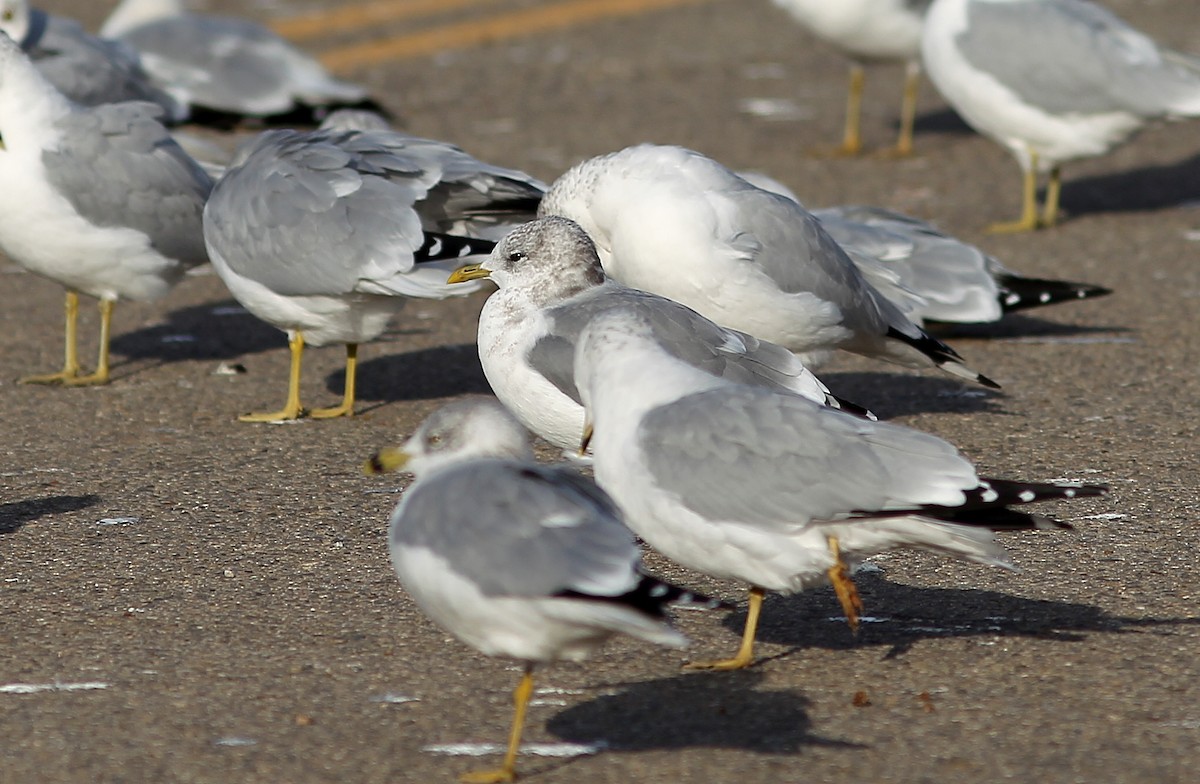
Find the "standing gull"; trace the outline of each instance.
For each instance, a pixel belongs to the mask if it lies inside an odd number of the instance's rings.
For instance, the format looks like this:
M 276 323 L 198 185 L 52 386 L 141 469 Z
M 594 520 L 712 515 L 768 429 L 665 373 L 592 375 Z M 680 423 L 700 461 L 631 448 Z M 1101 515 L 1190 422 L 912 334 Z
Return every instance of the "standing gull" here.
M 449 286 L 445 279 L 457 262 L 437 261 L 490 250 L 495 242 L 477 238 L 508 222 L 519 223 L 531 217 L 528 189 L 540 193 L 540 185 L 522 173 L 486 165 L 461 152 L 448 158 L 441 144 L 388 132 L 266 131 L 242 149 L 216 187 L 204 211 L 204 236 L 214 267 L 236 299 L 253 314 L 288 333 L 291 356 L 288 399 L 280 411 L 244 415 L 241 420 L 257 422 L 291 420 L 305 415 L 326 418 L 353 414 L 358 344 L 376 338 L 407 297 L 440 298 L 469 294 L 479 286 Z M 342 404 L 331 408 L 304 410 L 298 393 L 304 344 L 346 344 L 346 377 Z
M 839 49 L 851 59 L 846 118 L 843 140 L 838 153 L 856 156 L 861 150 L 861 109 L 865 80 L 865 65 L 876 62 L 904 62 L 905 76 L 899 135 L 893 152 L 898 155 L 911 155 L 913 148 L 913 129 L 920 76 L 920 37 L 923 15 L 932 0 L 771 0 L 820 39 Z
M 586 325 L 604 313 L 617 312 L 643 317 L 666 352 L 703 372 L 809 397 L 819 402 L 846 407 L 789 350 L 719 326 L 685 306 L 662 297 L 625 287 L 605 277 L 593 242 L 577 224 L 565 218 L 547 216 L 513 230 L 484 262 L 463 267 L 450 276 L 451 283 L 489 278 L 500 287 L 486 302 L 479 317 L 478 342 L 482 368 L 495 394 L 531 430 L 562 449 L 577 449 L 583 431 L 584 413 L 574 376 L 574 356 L 579 336 Z
M 507 752 L 501 768 L 464 775 L 467 782 L 508 782 L 517 779 L 516 763 L 526 708 L 533 691 L 533 670 L 536 663 L 585 659 L 615 634 L 626 634 L 661 645 L 683 647 L 687 640 L 669 625 L 664 608 L 673 603 L 714 608 L 717 603 L 644 574 L 639 549 L 612 501 L 595 484 L 566 466 L 542 466 L 534 462 L 524 431 L 497 402 L 470 399 L 452 403 L 432 414 L 400 449 L 383 450 L 368 461 L 367 473 L 403 469 L 417 476 L 389 520 L 389 548 L 392 564 L 406 590 L 429 617 L 464 642 L 487 655 L 512 657 L 524 663 L 524 673 L 514 693 L 515 712 Z
M 1027 231 L 1055 224 L 1058 218 L 1062 163 L 1101 155 L 1120 144 L 1151 119 L 1200 116 L 1200 58 L 1164 49 L 1105 9 L 1084 0 L 934 0 L 922 36 L 922 55 L 931 80 L 970 126 L 1010 150 L 1024 173 L 1022 214 L 1018 221 L 993 225 L 991 231 Z M 1044 205 L 1039 215 L 1037 200 L 1038 175 L 1049 173 Z
M 595 241 L 605 272 L 621 283 L 668 297 L 689 306 L 718 323 L 779 344 L 802 354 L 809 365 L 838 348 L 910 367 L 936 367 L 958 377 L 993 387 L 999 386 L 966 366 L 955 350 L 925 332 L 875 288 L 814 217 L 797 202 L 755 186 L 712 159 L 679 147 L 644 144 L 578 163 L 554 182 L 543 200 L 538 214 L 563 216 L 578 222 Z
M 88 106 L 127 101 L 143 100 L 158 104 L 163 109 L 165 121 L 175 123 L 187 120 L 188 108 L 154 85 L 135 52 L 123 44 L 88 34 L 78 22 L 31 8 L 27 0 L 0 0 L 0 29 L 20 45 L 46 79 L 72 101 Z
M 200 215 L 213 181 L 172 139 L 157 119 L 161 110 L 148 103 L 109 104 L 88 108 L 73 104 L 50 85 L 13 41 L 0 33 L 0 248 L 17 263 L 66 287 L 65 361 L 61 372 L 22 379 L 28 383 L 103 384 L 109 380 L 109 340 L 114 303 L 121 298 L 148 300 L 162 296 L 189 268 L 206 261 Z M 76 325 L 79 292 L 100 299 L 101 331 L 96 372 L 82 375 L 76 353 Z
M 187 13 L 181 0 L 124 0 L 111 14 L 101 29 L 102 35 L 122 41 L 138 52 L 152 79 L 181 102 L 197 109 L 220 116 L 274 117 L 304 110 L 318 115 L 331 107 L 372 105 L 365 88 L 335 79 L 316 61 L 258 23 L 238 18 L 207 16 Z
M 993 530 L 1068 527 L 1008 507 L 1038 500 L 1100 495 L 1104 487 L 1073 484 L 1051 485 L 984 479 L 950 443 L 909 428 L 853 417 L 802 398 L 729 382 L 682 364 L 661 349 L 643 321 L 612 315 L 599 318 L 584 331 L 576 355 L 576 376 L 589 418 L 596 480 L 621 507 L 631 528 L 662 554 L 692 569 L 750 583 L 750 607 L 741 648 L 732 659 L 690 665 L 695 668 L 738 669 L 752 663 L 754 636 L 764 594 L 767 590 L 791 592 L 831 581 L 853 629 L 861 606 L 846 565 L 887 549 L 914 547 L 994 566 L 1011 567 L 1008 556 L 994 538 Z

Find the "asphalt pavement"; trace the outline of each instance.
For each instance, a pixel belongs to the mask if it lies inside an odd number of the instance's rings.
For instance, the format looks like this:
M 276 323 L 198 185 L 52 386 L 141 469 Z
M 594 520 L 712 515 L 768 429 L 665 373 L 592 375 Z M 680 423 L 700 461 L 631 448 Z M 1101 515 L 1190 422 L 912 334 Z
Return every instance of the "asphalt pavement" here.
M 771 173 L 812 205 L 876 203 L 930 219 L 1029 275 L 1083 280 L 1114 288 L 1115 295 L 946 334 L 971 365 L 1004 385 L 997 394 L 936 375 L 843 358 L 821 374 L 837 394 L 952 441 L 990 475 L 1033 480 L 1071 479 L 1112 484 L 1110 496 L 1047 508 L 1077 530 L 1004 535 L 1020 571 L 1008 572 L 918 554 L 892 553 L 859 578 L 869 622 L 852 638 L 828 589 L 767 599 L 756 667 L 729 674 L 681 673 L 683 656 L 717 657 L 734 649 L 745 612 L 683 614 L 679 624 L 696 642 L 686 655 L 620 640 L 591 662 L 541 670 L 525 739 L 567 756 L 529 756 L 521 765 L 529 782 L 1191 782 L 1200 776 L 1200 532 L 1197 526 L 1200 321 L 1200 122 L 1155 126 L 1110 156 L 1065 167 L 1065 225 L 1032 235 L 984 236 L 982 226 L 1016 216 L 1019 172 L 1003 150 L 970 132 L 924 84 L 913 159 L 832 159 L 809 154 L 840 134 L 846 63 L 763 0 L 379 2 L 396 21 L 362 16 L 363 3 L 208 3 L 278 23 L 318 11 L 316 32 L 282 27 L 371 88 L 412 133 L 456 142 L 478 157 L 550 180 L 579 159 L 645 141 L 686 144 L 737 168 Z M 104 388 L 64 389 L 16 385 L 18 376 L 55 369 L 61 359 L 63 289 L 0 258 L 0 782 L 440 782 L 483 763 L 434 747 L 504 742 L 518 670 L 457 643 L 423 617 L 399 587 L 387 559 L 385 526 L 403 480 L 362 476 L 358 466 L 374 449 L 396 442 L 447 399 L 489 392 L 474 350 L 475 318 L 485 298 L 409 303 L 382 340 L 361 348 L 359 417 L 274 426 L 237 423 L 236 415 L 282 403 L 288 360 L 283 334 L 239 311 L 215 274 L 194 275 L 157 303 L 121 303 L 116 310 L 113 382 Z M 1110 0 L 1107 5 L 1170 46 L 1200 53 L 1200 23 L 1193 0 Z M 902 71 L 886 67 L 869 75 L 865 135 L 871 148 L 893 140 Z M 337 347 L 307 353 L 303 392 L 312 405 L 331 405 L 340 395 L 342 353 Z M 743 587 L 689 573 L 651 555 L 656 571 L 745 606 Z M 97 24 L 108 5 L 48 0 L 41 6 Z M 97 314 L 84 300 L 84 358 L 92 358 Z

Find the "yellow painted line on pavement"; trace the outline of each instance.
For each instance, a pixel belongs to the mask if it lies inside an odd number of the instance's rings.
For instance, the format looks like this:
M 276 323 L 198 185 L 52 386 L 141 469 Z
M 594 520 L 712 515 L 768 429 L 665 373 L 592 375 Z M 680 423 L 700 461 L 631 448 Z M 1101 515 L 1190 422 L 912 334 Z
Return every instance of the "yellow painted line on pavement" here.
M 488 18 L 447 25 L 415 33 L 331 49 L 318 56 L 324 65 L 334 71 L 343 72 L 382 62 L 419 57 L 450 49 L 464 48 L 485 43 L 521 37 L 577 25 L 591 21 L 632 15 L 679 6 L 691 5 L 714 0 L 574 0 L 496 15 Z
M 271 29 L 278 34 L 294 41 L 306 40 L 331 34 L 369 28 L 376 25 L 440 14 L 480 5 L 494 4 L 502 0 L 377 0 L 372 2 L 340 6 L 277 20 L 270 23 Z

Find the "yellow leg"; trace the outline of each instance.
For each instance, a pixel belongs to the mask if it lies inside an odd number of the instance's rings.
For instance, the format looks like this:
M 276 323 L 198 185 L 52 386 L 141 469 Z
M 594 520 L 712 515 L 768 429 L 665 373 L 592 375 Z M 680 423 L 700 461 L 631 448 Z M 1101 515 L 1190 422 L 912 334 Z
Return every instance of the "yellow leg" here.
M 834 558 L 834 565 L 830 567 L 827 573 L 852 631 L 856 635 L 859 625 L 859 616 L 863 609 L 863 605 L 847 566 L 841 556 L 839 543 L 837 537 L 829 536 L 827 540 L 829 548 Z
M 698 662 L 691 662 L 684 665 L 684 669 L 693 670 L 712 670 L 725 671 L 742 669 L 748 667 L 753 662 L 753 650 L 757 627 L 766 590 L 755 586 L 750 588 L 747 619 L 744 628 L 743 637 L 738 651 L 734 657 L 730 659 Z
M 861 64 L 853 63 L 850 69 L 850 80 L 848 90 L 846 119 L 842 144 L 838 150 L 840 154 L 850 156 L 857 155 L 861 150 L 861 113 L 862 101 L 865 83 L 865 70 Z
M 1023 190 L 1023 205 L 1021 218 L 1014 222 L 992 224 L 986 229 L 990 233 L 1016 233 L 1036 230 L 1039 226 L 1037 203 L 1037 154 L 1031 152 L 1028 168 L 1024 173 Z
M 83 386 L 108 384 L 109 378 L 109 348 L 111 336 L 111 322 L 115 304 L 112 300 L 101 299 L 99 303 L 100 317 L 100 331 L 98 357 L 96 370 L 91 374 L 63 379 L 63 384 L 67 386 Z
M 1041 227 L 1051 227 L 1057 224 L 1059 216 L 1059 204 L 1061 192 L 1061 166 L 1055 166 L 1050 170 L 1041 222 Z
M 901 111 L 899 136 L 894 151 L 895 156 L 910 156 L 913 152 L 913 141 L 915 120 L 921 71 L 918 63 L 908 63 L 906 67 L 905 79 Z
M 498 769 L 483 770 L 465 774 L 460 777 L 460 781 L 470 784 L 499 784 L 503 782 L 512 782 L 517 779 L 516 764 L 527 707 L 533 692 L 533 664 L 527 664 L 521 680 L 513 693 L 514 713 L 508 747 L 502 766 Z
M 78 295 L 75 291 L 67 290 L 65 300 L 65 353 L 64 366 L 60 372 L 51 374 L 27 376 L 20 379 L 18 383 L 29 384 L 58 384 L 77 377 L 80 371 L 77 355 L 77 333 Z
M 313 409 L 308 412 L 310 417 L 320 419 L 354 415 L 354 410 L 357 362 L 357 344 L 347 344 L 343 401 L 339 406 L 328 408 Z
M 305 413 L 300 404 L 299 391 L 304 340 L 301 333 L 295 332 L 289 337 L 289 343 L 291 358 L 290 364 L 289 387 L 287 400 L 283 409 L 273 412 L 253 413 L 240 416 L 238 421 L 249 422 L 273 422 L 298 419 Z

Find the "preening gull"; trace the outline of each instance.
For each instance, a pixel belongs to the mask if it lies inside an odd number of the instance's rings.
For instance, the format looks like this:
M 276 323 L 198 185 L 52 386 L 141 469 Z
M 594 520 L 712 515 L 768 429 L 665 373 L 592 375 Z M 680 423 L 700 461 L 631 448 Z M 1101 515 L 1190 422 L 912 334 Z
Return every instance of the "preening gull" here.
M 771 0 L 820 39 L 836 47 L 851 59 L 845 128 L 839 154 L 856 155 L 861 151 L 861 110 L 866 64 L 892 61 L 905 63 L 905 77 L 899 135 L 894 150 L 897 155 L 910 155 L 913 148 L 913 129 L 920 75 L 920 37 L 923 15 L 932 0 Z
M 163 295 L 190 268 L 206 261 L 200 215 L 213 181 L 172 139 L 158 120 L 162 110 L 149 103 L 125 103 L 86 107 L 74 104 L 52 87 L 13 41 L 0 33 L 0 248 L 19 265 L 66 286 L 65 362 L 61 372 L 22 379 L 29 383 L 102 384 L 109 380 L 109 340 L 113 308 L 118 299 L 150 300 Z M 100 299 L 101 333 L 96 372 L 82 375 L 76 354 L 76 319 L 79 293 Z
M 1009 557 L 993 537 L 993 530 L 1066 527 L 1009 507 L 1039 500 L 1100 495 L 1103 486 L 1038 484 L 986 479 L 948 442 L 912 429 L 850 416 L 799 397 L 734 383 L 696 370 L 665 353 L 642 320 L 609 313 L 585 328 L 576 355 L 576 376 L 589 418 L 596 480 L 622 508 L 628 525 L 651 546 L 682 565 L 717 577 L 738 579 L 750 584 L 750 610 L 741 647 L 732 659 L 691 665 L 698 668 L 737 669 L 751 664 L 757 618 L 766 590 L 791 592 L 831 581 L 853 628 L 861 605 L 845 565 L 873 554 L 900 547 L 916 547 L 990 565 L 1010 566 Z
M 266 132 L 244 147 L 216 186 L 204 211 L 204 235 L 214 267 L 237 300 L 256 316 L 288 333 L 292 356 L 287 403 L 280 411 L 243 415 L 242 421 L 281 421 L 307 416 L 326 418 L 353 414 L 358 343 L 377 338 L 406 297 L 439 298 L 468 294 L 479 286 L 449 286 L 445 278 L 465 255 L 488 252 L 495 243 L 480 236 L 529 219 L 532 207 L 527 191 L 541 192 L 525 174 L 480 163 L 461 151 L 448 159 L 441 144 L 389 132 L 275 130 Z M 346 385 L 341 405 L 307 411 L 300 404 L 299 385 L 303 345 L 346 344 Z
M 393 567 L 408 593 L 428 616 L 459 639 L 487 655 L 512 657 L 524 663 L 524 673 L 514 693 L 515 712 L 507 753 L 501 768 L 467 775 L 465 782 L 507 782 L 516 779 L 516 762 L 526 706 L 533 691 L 534 664 L 586 658 L 617 633 L 663 645 L 682 648 L 687 640 L 669 625 L 665 609 L 670 603 L 713 608 L 717 603 L 644 574 L 639 549 L 612 500 L 592 482 L 568 467 L 535 464 L 524 430 L 497 402 L 480 399 L 456 401 L 432 414 L 400 449 L 383 450 L 367 462 L 368 473 L 402 469 L 417 476 L 389 520 L 389 548 Z
M 810 366 L 837 348 L 912 367 L 937 367 L 953 375 L 993 387 L 999 386 L 966 366 L 957 352 L 925 331 L 871 285 L 851 259 L 822 228 L 819 221 L 795 201 L 757 187 L 710 158 L 679 147 L 644 144 L 580 162 L 555 181 L 539 206 L 539 215 L 559 215 L 577 221 L 596 243 L 605 272 L 621 283 L 668 297 L 691 307 L 716 322 L 798 351 Z
M 330 107 L 373 105 L 365 88 L 333 78 L 318 62 L 260 24 L 244 19 L 187 13 L 182 0 L 122 0 L 103 25 L 101 35 L 124 42 L 139 53 L 145 68 L 158 85 L 188 106 L 219 115 L 261 117 L 287 115 L 299 110 L 314 110 L 317 115 Z
M 500 288 L 486 301 L 479 318 L 478 345 L 483 370 L 496 395 L 527 427 L 561 449 L 577 449 L 583 430 L 584 412 L 574 378 L 574 354 L 580 332 L 595 318 L 610 311 L 635 314 L 646 320 L 667 353 L 705 372 L 808 397 L 830 405 L 851 406 L 832 397 L 826 387 L 788 350 L 734 330 L 723 328 L 683 305 L 656 295 L 632 289 L 606 278 L 592 241 L 578 225 L 565 218 L 546 217 L 520 227 L 507 236 L 484 262 L 460 268 L 449 280 L 459 282 L 489 278 Z
M 27 0 L 0 0 L 0 29 L 20 45 L 46 79 L 72 101 L 88 106 L 127 101 L 150 101 L 162 107 L 164 121 L 172 123 L 187 120 L 188 108 L 154 85 L 135 52 L 123 44 L 88 34 L 78 22 L 31 8 Z
M 934 0 L 922 36 L 922 53 L 929 77 L 956 111 L 976 130 L 1010 150 L 1024 173 L 1022 216 L 1015 222 L 992 225 L 992 231 L 1026 231 L 1054 224 L 1058 218 L 1062 163 L 1100 155 L 1119 145 L 1151 119 L 1200 116 L 1200 58 L 1165 49 L 1105 9 L 1084 0 Z M 1036 190 L 1039 174 L 1049 174 L 1044 206 L 1039 215 Z

